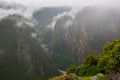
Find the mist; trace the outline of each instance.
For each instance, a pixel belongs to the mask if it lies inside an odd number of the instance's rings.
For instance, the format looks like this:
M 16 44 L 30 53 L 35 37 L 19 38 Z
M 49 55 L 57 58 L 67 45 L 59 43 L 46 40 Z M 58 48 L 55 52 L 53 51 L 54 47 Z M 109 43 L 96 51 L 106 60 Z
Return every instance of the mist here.
M 13 6 L 13 7 L 8 9 L 4 8 L 4 9 L 0 7 L 0 14 L 0 18 L 3 18 L 8 15 L 17 14 L 21 14 L 26 17 L 29 18 L 31 18 L 34 11 L 39 10 L 37 9 L 42 9 L 44 7 L 60 7 L 64 6 L 68 7 L 72 7 L 74 9 L 71 11 L 75 10 L 79 10 L 87 6 L 95 6 L 104 7 L 102 8 L 107 7 L 114 8 L 115 6 L 115 8 L 120 6 L 120 1 L 118 0 L 43 0 L 45 1 L 41 0 L 1 0 L 0 2 L 0 6 L 2 5 L 3 6 L 4 4 L 4 7 L 8 7 Z M 19 6 L 16 6 L 17 5 Z
M 22 4 L 31 8 L 37 8 L 46 7 L 61 6 L 70 6 L 77 7 L 92 6 L 111 6 L 111 7 L 115 6 L 119 6 L 120 5 L 120 1 L 118 0 L 3 0 L 9 2 L 13 2 Z
M 89 80 L 102 80 L 98 78 L 100 73 L 102 78 L 106 77 L 109 76 L 106 72 L 110 71 L 110 75 L 110 77 L 112 73 L 114 78 L 118 76 L 114 76 L 115 70 L 117 70 L 119 79 L 112 79 L 113 80 L 120 80 L 120 22 L 120 0 L 0 0 L 0 80 L 50 80 L 64 80 L 62 79 L 71 80 L 84 80 L 84 75 L 86 79 L 86 77 L 90 77 Z M 105 49 L 102 49 L 104 45 L 114 39 L 118 40 L 111 42 L 114 45 L 108 44 Z M 70 75 L 68 70 L 73 71 Z M 54 78 L 51 78 L 55 76 L 59 76 Z M 111 79 L 103 79 L 105 80 L 111 80 Z M 64 75 L 60 75 L 61 72 Z M 76 79 L 72 79 L 72 77 L 75 78 Z M 70 65 L 70 69 L 68 68 Z M 92 79 L 92 77 L 96 77 L 94 78 Z

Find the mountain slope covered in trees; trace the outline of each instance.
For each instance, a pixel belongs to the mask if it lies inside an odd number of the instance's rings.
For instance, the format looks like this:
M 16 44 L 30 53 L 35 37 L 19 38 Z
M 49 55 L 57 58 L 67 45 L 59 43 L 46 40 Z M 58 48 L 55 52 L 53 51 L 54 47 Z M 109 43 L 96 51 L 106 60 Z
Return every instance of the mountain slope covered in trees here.
M 54 66 L 50 60 L 41 46 L 40 42 L 37 36 L 37 34 L 34 28 L 34 27 L 29 24 L 29 20 L 21 16 L 17 15 L 13 15 L 5 18 L 0 21 L 0 79 L 3 80 L 39 80 L 45 80 L 49 77 L 56 75 L 58 73 L 56 67 Z M 53 70 L 55 70 L 56 68 L 56 71 Z
M 83 64 L 84 60 L 90 53 L 99 54 L 102 52 L 102 46 L 106 43 L 113 40 L 114 39 L 119 39 L 120 37 L 119 33 L 120 29 L 120 12 L 118 8 L 112 8 L 90 7 L 86 7 L 79 10 L 79 9 L 75 10 L 71 8 L 67 7 L 50 7 L 52 8 L 47 7 L 39 9 L 40 10 L 33 11 L 33 13 L 29 12 L 26 7 L 14 3 L 14 5 L 10 4 L 6 4 L 4 2 L 0 4 L 0 12 L 1 10 L 0 17 L 0 79 L 5 80 L 25 80 L 39 80 L 39 79 L 43 80 L 47 80 L 48 78 L 53 76 L 59 74 L 58 71 L 60 69 L 65 70 L 70 64 L 78 65 Z M 88 68 L 88 72 L 90 72 L 93 68 L 98 69 L 96 65 L 92 66 L 93 67 L 81 65 L 83 70 L 85 70 L 83 68 Z M 80 71 L 76 72 L 78 76 L 87 75 L 85 76 L 96 74 L 96 71 L 91 74 L 81 74 L 85 72 L 78 72 Z M 90 55 L 95 62 L 93 63 L 95 64 L 97 63 L 96 59 L 96 56 L 92 55 Z M 76 68 L 79 69 L 77 70 L 81 69 L 81 66 Z M 103 60 L 102 58 L 101 63 L 103 63 L 104 58 Z M 92 61 L 90 60 L 88 59 L 88 61 Z M 107 56 L 102 55 L 105 57 Z M 108 63 L 112 64 L 111 62 Z M 90 62 L 85 62 L 88 63 Z M 89 64 L 92 65 L 94 64 Z M 103 72 L 105 71 L 104 69 Z
M 65 69 L 65 66 L 67 66 L 71 64 L 81 64 L 87 55 L 92 52 L 95 53 L 100 53 L 102 50 L 102 46 L 106 43 L 113 40 L 114 39 L 118 39 L 120 38 L 119 34 L 120 26 L 120 16 L 118 8 L 110 8 L 92 7 L 85 7 L 75 14 L 71 16 L 71 14 L 69 13 L 65 14 L 61 14 L 61 17 L 57 18 L 56 22 L 54 21 L 52 22 L 55 22 L 54 26 L 46 28 L 42 34 L 41 37 L 41 41 L 43 45 L 44 43 L 45 48 L 47 48 L 49 53 L 48 54 L 53 60 L 57 66 L 57 67 L 61 69 Z
M 66 74 L 64 74 L 64 75 L 49 79 L 52 80 L 63 80 L 63 79 L 67 80 L 65 79 L 70 80 L 119 80 L 120 78 L 120 40 L 115 40 L 111 42 L 106 44 L 103 49 L 102 54 L 98 55 L 91 54 L 88 56 L 87 57 L 84 61 L 84 63 L 76 67 L 77 66 L 73 65 L 69 66 L 67 70 L 66 69 Z M 91 76 L 93 77 L 90 77 Z

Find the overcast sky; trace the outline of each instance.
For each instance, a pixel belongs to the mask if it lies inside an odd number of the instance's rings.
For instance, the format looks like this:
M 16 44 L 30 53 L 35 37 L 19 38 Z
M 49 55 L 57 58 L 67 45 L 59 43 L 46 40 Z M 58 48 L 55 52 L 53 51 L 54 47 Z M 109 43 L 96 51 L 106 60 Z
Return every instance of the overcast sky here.
M 28 6 L 35 7 L 51 6 L 83 6 L 94 5 L 109 6 L 114 6 L 118 5 L 116 6 L 120 5 L 120 0 L 2 0 L 4 1 L 11 2 L 15 2 L 23 4 Z

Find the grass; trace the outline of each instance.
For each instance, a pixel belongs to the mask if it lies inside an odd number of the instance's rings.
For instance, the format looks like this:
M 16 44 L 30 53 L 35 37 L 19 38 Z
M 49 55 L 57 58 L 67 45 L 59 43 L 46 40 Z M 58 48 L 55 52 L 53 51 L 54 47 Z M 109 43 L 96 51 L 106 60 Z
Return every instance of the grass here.
M 92 77 L 96 77 L 94 76 L 84 76 L 86 77 L 81 77 L 82 80 L 91 80 Z M 106 80 L 108 79 L 104 76 L 97 76 L 97 79 L 100 80 Z
M 98 80 L 106 80 L 108 79 L 104 76 L 97 76 Z
M 81 77 L 82 79 L 83 80 L 90 80 L 90 77 L 86 76 L 85 77 Z

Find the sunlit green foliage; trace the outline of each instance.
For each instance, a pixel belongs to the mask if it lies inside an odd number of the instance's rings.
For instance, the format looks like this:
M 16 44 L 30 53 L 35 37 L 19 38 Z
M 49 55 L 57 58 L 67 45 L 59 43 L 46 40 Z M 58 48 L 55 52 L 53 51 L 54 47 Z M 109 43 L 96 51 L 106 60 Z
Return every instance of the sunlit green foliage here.
M 78 76 L 91 76 L 95 75 L 99 73 L 103 73 L 104 74 L 108 72 L 113 71 L 120 73 L 119 67 L 120 65 L 120 40 L 116 40 L 114 41 L 113 41 L 109 43 L 104 46 L 103 53 L 98 56 L 97 56 L 93 54 L 87 55 L 89 56 L 85 59 L 84 63 L 77 67 L 73 66 L 73 65 L 68 68 L 67 70 L 67 74 L 74 73 Z
M 67 74 L 72 73 L 74 73 L 76 70 L 76 66 L 74 65 L 70 65 L 68 69 L 67 70 Z
M 98 63 L 100 67 L 102 67 L 108 72 L 112 70 L 116 72 L 119 72 L 120 74 L 120 71 L 117 69 L 120 68 L 119 65 L 120 67 L 120 40 L 116 40 L 112 41 L 112 42 L 105 45 L 104 48 L 103 54 L 101 54 L 99 59 L 99 63 Z
M 84 64 L 91 65 L 97 65 L 98 61 L 98 57 L 97 56 L 93 54 L 89 54 L 86 59 L 85 58 Z
M 67 74 L 72 73 L 74 73 L 78 76 L 92 76 L 98 73 L 99 73 L 99 69 L 97 65 L 98 59 L 99 58 L 95 56 L 97 55 L 91 54 L 86 58 L 86 59 L 83 64 L 79 65 L 81 66 L 75 67 L 74 65 L 70 66 L 67 70 Z

